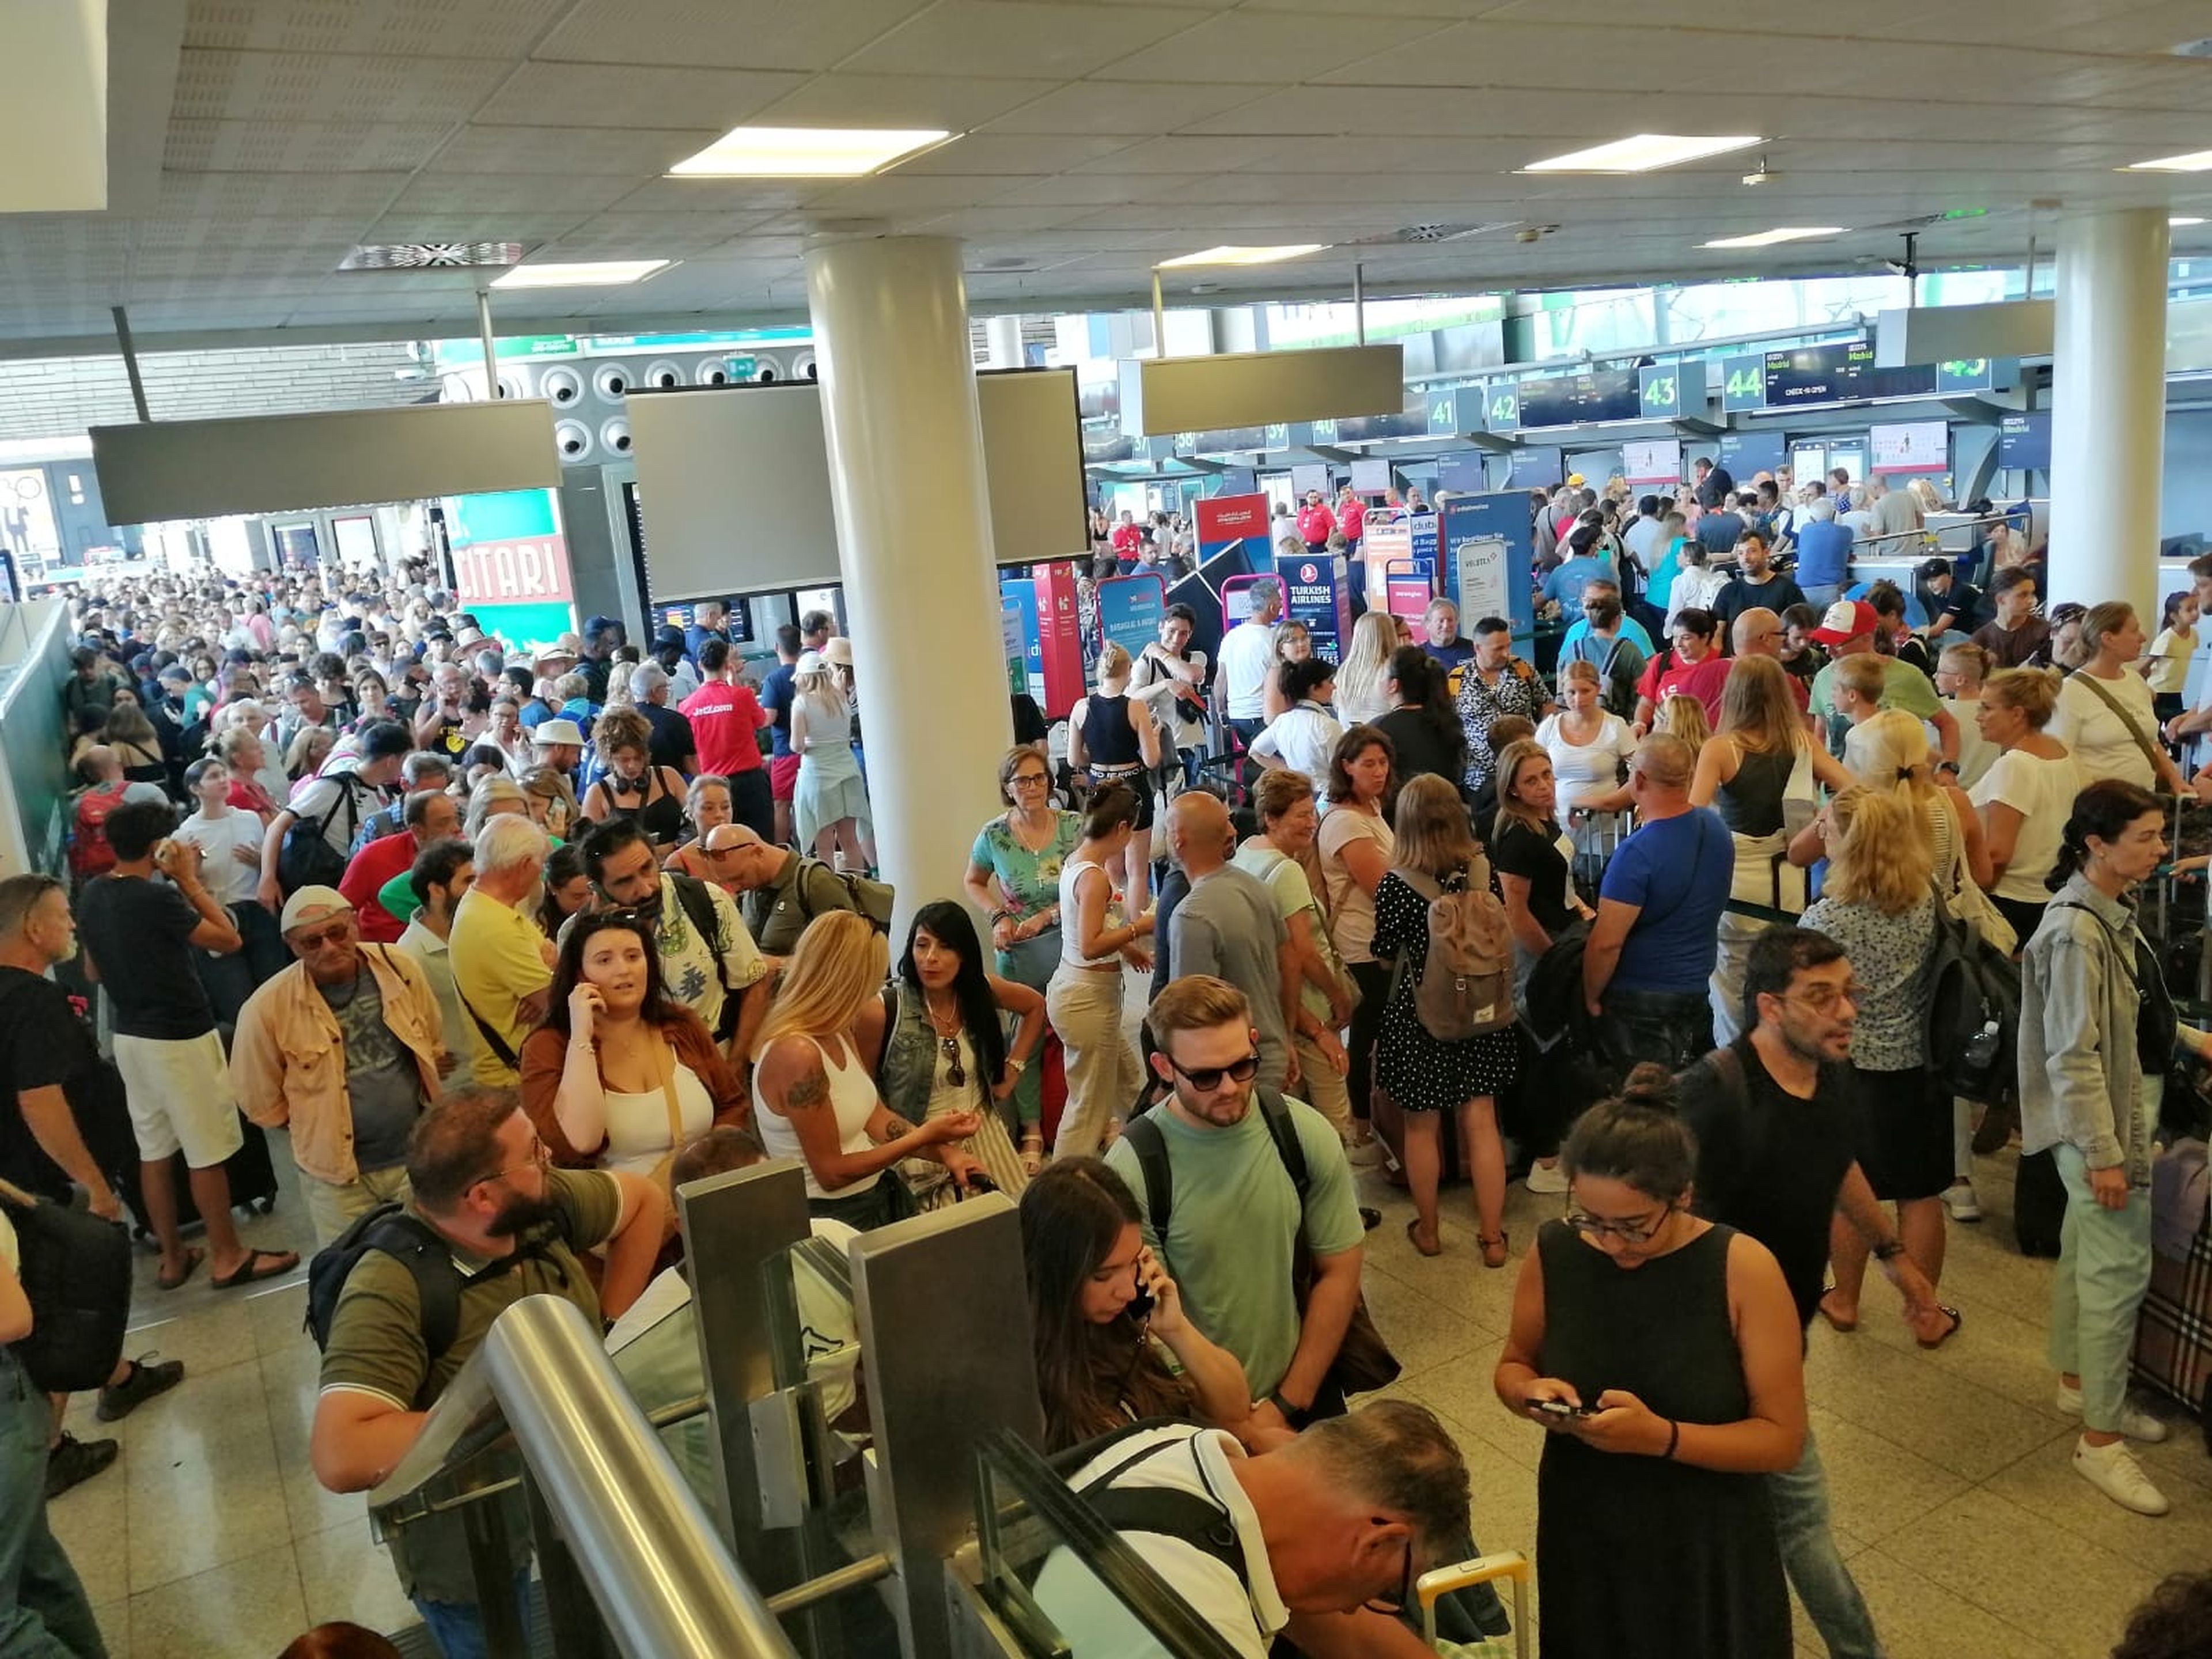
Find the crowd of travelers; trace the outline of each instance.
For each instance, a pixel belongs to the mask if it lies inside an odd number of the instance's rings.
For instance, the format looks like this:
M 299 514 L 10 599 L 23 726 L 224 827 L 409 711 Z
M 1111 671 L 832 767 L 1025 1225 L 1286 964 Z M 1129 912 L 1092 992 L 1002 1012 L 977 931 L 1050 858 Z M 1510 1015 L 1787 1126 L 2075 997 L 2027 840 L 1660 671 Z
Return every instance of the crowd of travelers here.
M 678 1255 L 672 1185 L 769 1157 L 798 1164 L 818 1233 L 834 1241 L 992 1190 L 1019 1206 L 1046 1449 L 1237 1651 L 1416 1656 L 1413 1579 L 1474 1553 L 1467 1467 L 1437 1417 L 1382 1389 L 1400 1369 L 1362 1296 L 1366 1180 L 1404 1186 L 1414 1252 L 1448 1254 L 1447 1189 L 1465 1177 L 1474 1270 L 1515 1275 L 1497 1398 L 1543 1437 L 1535 1544 L 1548 1654 L 1788 1656 L 1792 1588 L 1832 1655 L 1883 1651 L 1833 1532 L 1804 1395 L 1805 1331 L 1860 1327 L 1871 1259 L 1920 1348 L 1974 1340 L 1942 1293 L 1948 1227 L 1978 1219 L 1973 1148 L 2050 1152 L 2065 1211 L 2049 1323 L 2055 1407 L 2081 1419 L 2071 1467 L 2116 1504 L 2152 1516 L 2169 1504 L 2128 1448 L 2169 1431 L 2128 1395 L 2168 1072 L 2212 1047 L 2175 1012 L 2137 899 L 2170 875 L 2173 800 L 2212 790 L 2176 757 L 2212 717 L 2180 706 L 2212 559 L 2152 629 L 2124 603 L 2039 615 L 2042 561 L 2008 534 L 1982 586 L 1952 566 L 1852 594 L 1826 530 L 1875 538 L 1918 526 L 1917 491 L 1726 479 L 1705 464 L 1680 501 L 1569 487 L 1534 500 L 1537 592 L 1569 629 L 1540 672 L 1501 617 L 1363 616 L 1333 663 L 1284 617 L 1280 583 L 1263 578 L 1210 663 L 1177 606 L 1139 656 L 1107 644 L 1064 732 L 1009 749 L 967 863 L 925 894 L 878 882 L 853 651 L 828 612 L 804 614 L 752 662 L 715 604 L 634 647 L 612 618 L 526 650 L 489 635 L 419 568 L 393 585 L 285 571 L 239 581 L 160 576 L 82 599 L 64 709 L 75 774 L 65 873 L 0 880 L 0 1038 L 18 1110 L 0 1115 L 0 1337 L 32 1329 L 8 1214 L 76 1200 L 159 1252 L 158 1288 L 266 1285 L 301 1262 L 240 1237 L 279 1130 L 332 1291 L 309 1309 L 323 1356 L 311 1457 L 329 1490 L 366 1492 L 389 1474 L 501 1310 L 541 1291 L 618 1320 Z M 44 1504 L 116 1455 L 59 1431 L 63 1401 L 2 1348 L 0 1652 L 103 1652 Z M 485 1650 L 479 1583 L 457 1518 L 406 1528 L 393 1564 L 448 1659 Z M 98 1378 L 102 1421 L 178 1385 L 183 1368 L 144 1356 Z M 1085 1655 L 1097 1585 L 1056 1562 L 1036 1589 Z M 1973 1074 L 1954 1020 L 1960 985 L 2010 987 Z M 1291 514 L 1286 538 L 1357 552 L 1358 501 Z M 1115 560 L 1186 558 L 1175 525 L 1094 526 Z M 1565 1206 L 1520 1241 L 1504 1221 L 1512 1181 Z M 2142 1621 L 2180 1628 L 2203 1589 L 2175 1585 Z M 459 1273 L 458 1308 L 429 1315 L 429 1259 Z M 1486 1593 L 1460 1607 L 1469 1643 L 1504 1628 Z M 514 1524 L 515 1593 L 527 1600 L 527 1524 Z

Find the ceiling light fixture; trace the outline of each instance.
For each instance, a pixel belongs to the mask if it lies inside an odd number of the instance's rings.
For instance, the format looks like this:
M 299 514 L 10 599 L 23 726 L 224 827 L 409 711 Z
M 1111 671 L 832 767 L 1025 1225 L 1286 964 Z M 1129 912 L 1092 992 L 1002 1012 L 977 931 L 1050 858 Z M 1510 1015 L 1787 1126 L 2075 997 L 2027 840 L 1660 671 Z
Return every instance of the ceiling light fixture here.
M 740 126 L 669 169 L 669 177 L 752 178 L 855 177 L 871 174 L 957 136 L 945 130 L 796 128 Z
M 638 282 L 671 265 L 665 258 L 644 260 L 557 263 L 518 265 L 490 283 L 496 289 L 618 285 Z
M 2134 163 L 2121 171 L 2192 172 L 2212 171 L 2212 149 Z
M 1754 234 L 1709 240 L 1698 246 L 1709 249 L 1742 249 L 1764 247 L 1790 241 L 1844 234 L 1848 227 L 1784 227 Z
M 1757 145 L 1766 141 L 1759 136 L 1702 137 L 1644 133 L 1533 163 L 1519 171 L 1525 173 L 1628 173 L 1656 170 Z
M 2169 218 L 2169 227 L 2172 228 L 2183 228 L 2199 227 L 2206 222 L 2202 216 L 2175 216 Z
M 1211 265 L 1254 265 L 1291 259 L 1321 251 L 1332 245 L 1314 244 L 1307 245 L 1250 246 L 1224 245 L 1158 262 L 1157 269 Z

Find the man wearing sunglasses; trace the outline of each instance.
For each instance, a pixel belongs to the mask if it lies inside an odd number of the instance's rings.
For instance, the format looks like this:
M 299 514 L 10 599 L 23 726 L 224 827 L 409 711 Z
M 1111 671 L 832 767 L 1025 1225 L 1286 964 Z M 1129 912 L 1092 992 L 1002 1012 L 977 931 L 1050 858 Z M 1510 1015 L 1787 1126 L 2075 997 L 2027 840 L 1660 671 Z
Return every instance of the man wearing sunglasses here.
M 1261 1054 L 1250 1006 L 1242 992 L 1223 980 L 1203 975 L 1180 977 L 1155 999 L 1146 1017 L 1157 1051 L 1149 1057 L 1153 1074 L 1173 1091 L 1167 1102 L 1132 1123 L 1105 1158 L 1146 1203 L 1145 1242 L 1170 1267 L 1193 1322 L 1242 1363 L 1256 1400 L 1253 1424 L 1278 1431 L 1343 1413 L 1344 1398 L 1329 1376 L 1358 1298 L 1364 1233 L 1342 1143 L 1323 1116 L 1302 1101 L 1279 1096 L 1256 1099 Z M 1308 1174 L 1303 1201 L 1277 1145 L 1271 1112 L 1297 1139 Z M 1302 1236 L 1314 1259 L 1313 1282 L 1302 1308 L 1293 1284 L 1293 1261 Z M 1171 1194 L 1164 1204 L 1145 1165 L 1162 1158 Z M 1165 1237 L 1156 1235 L 1153 1220 L 1166 1213 Z
M 249 1119 L 267 1127 L 286 1127 L 318 1245 L 328 1245 L 356 1218 L 380 1203 L 404 1199 L 407 1138 L 454 1062 L 441 1042 L 442 1016 L 420 963 L 404 949 L 361 942 L 355 908 L 335 889 L 309 884 L 290 896 L 279 919 L 283 938 L 298 960 L 257 989 L 240 1013 L 230 1057 L 231 1083 Z
M 1405 1400 L 1375 1401 L 1253 1456 L 1224 1431 L 1184 1426 L 1139 1427 L 1109 1439 L 1069 1480 L 1137 1554 L 1175 1589 L 1185 1605 L 1241 1655 L 1263 1656 L 1279 1632 L 1310 1656 L 1359 1655 L 1367 1659 L 1422 1659 L 1432 1651 L 1396 1614 L 1411 1606 L 1419 1574 L 1456 1559 L 1466 1534 L 1470 1478 L 1453 1439 L 1428 1409 Z M 1163 1659 L 1170 1650 L 1139 1628 L 1092 1573 L 1063 1548 L 1048 1557 L 1034 1589 L 1037 1602 L 1073 1643 L 1075 1659 Z
M 574 1302 L 594 1326 L 626 1310 L 647 1285 L 662 1238 L 665 1200 L 649 1181 L 615 1171 L 555 1170 L 514 1091 L 470 1086 L 458 1088 L 424 1112 L 408 1141 L 405 1174 L 411 1198 L 397 1218 L 402 1249 L 421 1240 L 443 1258 L 416 1266 L 372 1242 L 356 1258 L 330 1314 L 309 1449 L 316 1480 L 332 1492 L 367 1492 L 387 1477 L 420 1434 L 429 1410 L 507 1308 L 527 1295 L 550 1293 Z M 457 1512 L 413 1523 L 393 1541 L 394 1567 L 444 1655 L 482 1655 L 487 1650 L 462 1515 Z M 418 1273 L 450 1268 L 460 1276 L 449 1340 L 434 1352 Z M 527 1624 L 529 1517 L 511 1493 L 501 1503 L 516 1595 Z M 604 1243 L 604 1272 L 597 1291 L 578 1257 Z
M 1861 1133 L 1849 1059 L 1856 1013 L 1850 963 L 1833 939 L 1809 929 L 1778 926 L 1759 934 L 1750 947 L 1745 974 L 1742 1037 L 1692 1065 L 1679 1079 L 1681 1114 L 1699 1146 L 1694 1200 L 1696 1211 L 1765 1243 L 1780 1263 L 1805 1328 L 1820 1310 L 1833 1229 L 1861 1237 L 1902 1294 L 1908 1324 L 1925 1346 L 1947 1337 L 1957 1317 L 1937 1304 L 1934 1288 L 1911 1260 L 1856 1161 Z M 1767 1477 L 1785 1568 L 1793 1587 L 1835 1659 L 1877 1659 L 1883 1651 L 1866 1607 L 1838 1551 L 1830 1526 L 1824 1472 L 1809 1429 L 1796 1468 Z

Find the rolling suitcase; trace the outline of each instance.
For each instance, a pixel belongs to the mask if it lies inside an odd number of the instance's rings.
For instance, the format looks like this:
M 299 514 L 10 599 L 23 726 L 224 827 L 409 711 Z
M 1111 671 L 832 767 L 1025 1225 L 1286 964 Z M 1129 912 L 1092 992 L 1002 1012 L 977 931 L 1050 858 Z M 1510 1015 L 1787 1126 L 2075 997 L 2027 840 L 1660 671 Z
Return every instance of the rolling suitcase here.
M 240 1115 L 243 1144 L 222 1165 L 230 1181 L 232 1209 L 249 1208 L 256 1214 L 266 1215 L 273 1210 L 279 1190 L 266 1132 Z M 181 1152 L 173 1157 L 168 1166 L 178 1189 L 179 1225 L 188 1229 L 203 1222 L 187 1178 L 188 1170 Z

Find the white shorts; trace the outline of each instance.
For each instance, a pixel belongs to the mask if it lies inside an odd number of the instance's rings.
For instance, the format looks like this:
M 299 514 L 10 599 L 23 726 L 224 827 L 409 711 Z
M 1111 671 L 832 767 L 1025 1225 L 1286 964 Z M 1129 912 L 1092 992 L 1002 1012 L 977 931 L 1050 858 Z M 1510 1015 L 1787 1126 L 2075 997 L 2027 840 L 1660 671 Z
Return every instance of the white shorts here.
M 182 1150 L 189 1168 L 202 1169 L 218 1165 L 241 1148 L 243 1142 L 237 1104 L 220 1035 L 212 1030 L 200 1036 L 184 1040 L 150 1039 L 118 1034 L 113 1038 L 115 1060 L 125 1083 L 130 1116 L 142 1159 L 159 1163 Z

